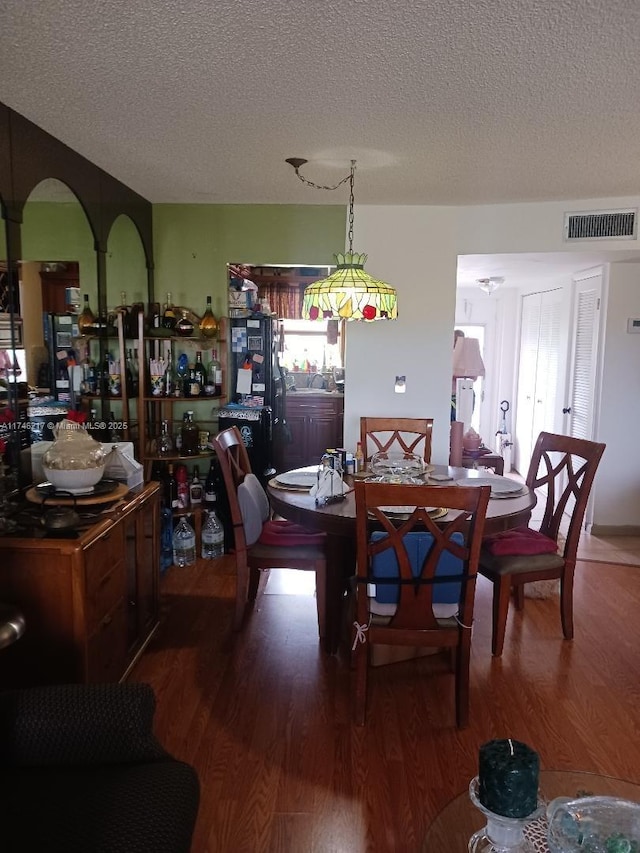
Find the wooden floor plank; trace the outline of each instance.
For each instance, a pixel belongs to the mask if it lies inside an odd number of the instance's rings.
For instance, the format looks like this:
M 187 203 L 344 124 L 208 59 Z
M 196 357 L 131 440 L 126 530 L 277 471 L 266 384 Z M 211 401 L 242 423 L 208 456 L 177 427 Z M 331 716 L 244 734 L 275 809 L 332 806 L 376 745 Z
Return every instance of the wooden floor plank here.
M 637 615 L 640 603 L 640 568 L 587 561 L 579 563 L 575 594 L 575 640 L 563 641 L 557 599 L 526 599 L 524 612 L 510 611 L 504 653 L 501 659 L 491 658 L 491 585 L 483 579 L 478 581 L 471 661 L 471 723 L 463 732 L 455 728 L 453 681 L 445 658 L 427 658 L 371 669 L 367 727 L 353 726 L 350 711 L 350 661 L 347 647 L 329 659 L 318 643 L 314 596 L 288 593 L 280 578 L 248 618 L 241 634 L 231 634 L 234 588 L 232 559 L 226 558 L 183 569 L 170 569 L 162 581 L 162 627 L 129 678 L 151 683 L 157 694 L 156 733 L 168 750 L 195 765 L 200 777 L 202 794 L 192 853 L 418 853 L 431 820 L 454 797 L 464 791 L 477 771 L 478 746 L 491 738 L 510 736 L 526 742 L 540 753 L 542 768 L 597 771 L 640 783 L 640 642 Z

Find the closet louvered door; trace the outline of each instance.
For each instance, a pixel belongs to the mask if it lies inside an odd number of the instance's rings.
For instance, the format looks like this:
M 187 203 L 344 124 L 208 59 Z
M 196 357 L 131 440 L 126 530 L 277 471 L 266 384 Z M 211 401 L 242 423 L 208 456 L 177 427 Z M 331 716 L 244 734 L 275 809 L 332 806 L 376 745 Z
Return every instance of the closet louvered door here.
M 569 396 L 568 394 L 570 412 L 566 413 L 568 418 L 565 432 L 574 437 L 588 439 L 593 439 L 594 405 L 594 397 L 596 381 L 599 328 L 599 316 L 602 287 L 602 271 L 594 275 L 574 281 L 572 346 L 570 367 Z

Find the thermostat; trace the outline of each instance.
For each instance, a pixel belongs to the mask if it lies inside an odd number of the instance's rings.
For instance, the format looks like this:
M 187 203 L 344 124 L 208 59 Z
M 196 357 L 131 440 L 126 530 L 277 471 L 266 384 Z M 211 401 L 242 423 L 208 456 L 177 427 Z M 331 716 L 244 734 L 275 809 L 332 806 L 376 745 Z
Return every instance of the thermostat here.
M 627 333 L 640 333 L 640 318 L 628 318 L 627 323 Z

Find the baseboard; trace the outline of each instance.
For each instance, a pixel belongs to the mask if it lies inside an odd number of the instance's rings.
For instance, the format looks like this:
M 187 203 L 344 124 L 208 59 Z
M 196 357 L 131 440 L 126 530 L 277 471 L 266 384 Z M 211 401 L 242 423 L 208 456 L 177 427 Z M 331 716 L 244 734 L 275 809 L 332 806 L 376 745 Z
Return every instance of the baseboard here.
M 622 537 L 627 536 L 640 537 L 640 525 L 610 525 L 592 524 L 588 532 L 593 536 L 608 537 L 614 537 L 618 536 Z

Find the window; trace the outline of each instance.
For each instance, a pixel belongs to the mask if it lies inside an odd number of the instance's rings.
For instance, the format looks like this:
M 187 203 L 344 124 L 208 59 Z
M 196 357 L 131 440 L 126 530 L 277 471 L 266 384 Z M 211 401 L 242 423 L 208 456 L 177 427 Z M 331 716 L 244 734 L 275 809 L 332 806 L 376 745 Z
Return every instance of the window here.
M 330 370 L 334 367 L 342 367 L 340 340 L 340 329 L 338 329 L 338 339 L 336 344 L 327 343 L 327 329 L 328 321 L 312 321 L 285 319 L 282 323 L 284 330 L 284 350 L 282 354 L 282 365 L 290 370 Z

